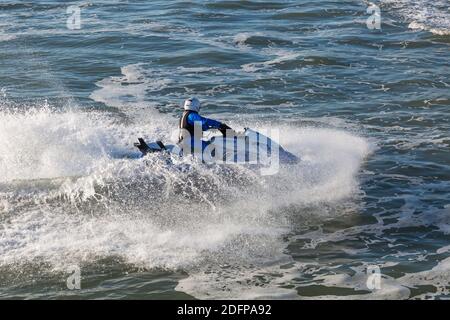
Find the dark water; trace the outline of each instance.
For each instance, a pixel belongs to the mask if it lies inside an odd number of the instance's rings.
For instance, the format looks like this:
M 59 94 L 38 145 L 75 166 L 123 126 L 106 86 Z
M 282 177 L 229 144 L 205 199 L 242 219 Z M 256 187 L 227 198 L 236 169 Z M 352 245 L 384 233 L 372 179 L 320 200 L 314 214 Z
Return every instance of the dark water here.
M 447 298 L 450 287 L 450 121 L 450 24 L 449 1 L 381 1 L 381 30 L 366 27 L 368 2 L 358 1 L 97 1 L 70 2 L 48 1 L 3 1 L 0 6 L 0 298 L 330 298 Z M 132 159 L 136 154 L 132 144 L 138 136 L 173 141 L 182 99 L 194 95 L 203 101 L 203 114 L 228 122 L 232 127 L 279 130 L 282 146 L 304 159 L 296 166 L 281 167 L 277 175 L 265 177 L 246 167 L 197 164 L 188 159 L 173 159 L 173 165 L 157 154 L 146 159 Z M 81 29 L 67 28 L 69 4 L 80 5 Z M 81 290 L 69 290 L 65 282 L 77 267 L 81 273 Z M 370 271 L 380 269 L 381 283 L 371 282 Z

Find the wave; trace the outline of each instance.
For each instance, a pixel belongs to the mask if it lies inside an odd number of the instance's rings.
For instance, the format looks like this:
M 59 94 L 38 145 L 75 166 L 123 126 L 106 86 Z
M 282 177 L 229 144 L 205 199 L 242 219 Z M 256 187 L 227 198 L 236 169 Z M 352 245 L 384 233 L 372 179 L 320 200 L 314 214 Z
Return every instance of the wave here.
M 14 35 L 4 34 L 0 34 L 0 42 L 3 42 L 12 40 L 16 39 L 16 36 Z
M 287 149 L 302 156 L 303 161 L 299 166 L 280 168 L 278 175 L 263 177 L 248 168 L 237 166 L 204 165 L 188 159 L 167 158 L 160 154 L 136 160 L 131 143 L 140 135 L 170 139 L 171 131 L 167 122 L 130 123 L 120 120 L 116 114 L 72 110 L 56 111 L 48 107 L 26 111 L 0 111 L 0 178 L 0 214 L 3 224 L 0 246 L 0 266 L 5 267 L 28 262 L 49 264 L 58 269 L 74 263 L 91 263 L 102 257 L 117 257 L 130 264 L 146 268 L 189 269 L 211 260 L 219 264 L 225 261 L 242 261 L 252 263 L 263 260 L 277 259 L 285 244 L 281 237 L 290 230 L 287 207 L 306 207 L 339 201 L 358 193 L 357 174 L 364 159 L 372 149 L 365 139 L 340 130 L 311 128 L 278 127 L 285 134 L 280 139 Z
M 286 4 L 274 2 L 269 2 L 247 1 L 249 0 L 241 1 L 233 1 L 227 0 L 229 1 L 222 1 L 210 2 L 205 5 L 208 9 L 231 10 L 274 10 L 286 8 Z
M 234 36 L 233 41 L 237 46 L 245 47 L 249 45 L 258 46 L 265 46 L 263 47 L 276 46 L 291 45 L 294 43 L 290 40 L 284 39 L 278 36 L 273 36 L 265 34 L 258 32 L 253 33 L 239 33 Z
M 450 35 L 450 17 L 449 4 L 447 0 L 439 0 L 435 1 L 423 0 L 381 0 L 380 2 L 381 6 L 388 9 L 393 12 L 404 20 L 409 23 L 408 28 L 415 29 L 425 30 L 437 35 Z
M 273 66 L 292 61 L 295 61 L 299 56 L 300 58 L 300 53 L 279 49 L 270 49 L 265 51 L 269 55 L 276 56 L 273 59 L 262 62 L 257 62 L 241 65 L 242 69 L 246 72 L 254 72 L 268 68 Z

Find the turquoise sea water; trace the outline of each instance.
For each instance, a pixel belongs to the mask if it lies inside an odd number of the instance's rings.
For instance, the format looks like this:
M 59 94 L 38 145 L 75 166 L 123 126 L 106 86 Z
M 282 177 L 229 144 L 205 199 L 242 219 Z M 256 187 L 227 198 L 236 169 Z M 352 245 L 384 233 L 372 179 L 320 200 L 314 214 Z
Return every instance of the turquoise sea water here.
M 221 1 L 1 1 L 0 11 L 0 298 L 102 298 L 175 299 L 179 298 L 368 299 L 448 298 L 450 283 L 450 22 L 449 1 L 374 1 L 380 7 L 381 29 L 367 28 L 369 1 Z M 243 166 L 204 165 L 185 159 L 169 164 L 161 154 L 138 160 L 133 145 L 137 137 L 174 142 L 182 101 L 193 94 L 203 101 L 203 113 L 239 128 L 279 130 L 282 146 L 303 158 L 299 165 L 282 167 L 276 176 L 263 176 Z M 67 280 L 76 268 L 81 274 L 81 289 L 69 290 Z M 80 24 L 70 24 L 74 12 L 69 5 L 79 6 Z M 381 279 L 371 276 L 371 270 L 380 271 Z

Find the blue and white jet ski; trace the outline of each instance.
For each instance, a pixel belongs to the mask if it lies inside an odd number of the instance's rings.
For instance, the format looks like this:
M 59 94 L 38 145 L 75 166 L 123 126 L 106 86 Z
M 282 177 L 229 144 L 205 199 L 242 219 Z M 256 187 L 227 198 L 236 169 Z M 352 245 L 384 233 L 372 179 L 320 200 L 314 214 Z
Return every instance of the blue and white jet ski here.
M 300 160 L 297 156 L 285 150 L 277 143 L 268 137 L 249 128 L 245 128 L 243 132 L 234 132 L 234 135 L 225 137 L 221 136 L 214 136 L 207 141 L 207 146 L 201 154 L 203 162 L 218 162 L 252 164 L 267 164 L 267 161 L 276 157 L 281 164 L 294 164 L 299 162 Z M 156 152 L 166 152 L 180 157 L 186 154 L 180 144 L 164 144 L 160 141 L 147 143 L 143 138 L 139 138 L 137 143 L 133 144 L 141 151 L 142 156 Z

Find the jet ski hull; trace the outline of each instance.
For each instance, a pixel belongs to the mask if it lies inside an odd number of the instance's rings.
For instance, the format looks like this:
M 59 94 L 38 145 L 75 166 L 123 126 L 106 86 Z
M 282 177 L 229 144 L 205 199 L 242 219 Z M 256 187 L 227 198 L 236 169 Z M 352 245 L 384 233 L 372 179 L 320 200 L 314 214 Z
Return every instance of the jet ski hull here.
M 200 155 L 204 162 L 211 162 L 253 164 L 265 164 L 271 161 L 275 158 L 282 164 L 294 164 L 300 161 L 299 157 L 285 150 L 277 143 L 260 133 L 246 127 L 243 133 L 238 133 L 230 137 L 214 136 L 207 142 L 206 147 Z M 135 146 L 141 151 L 142 156 L 156 152 L 165 152 L 179 156 L 184 156 L 185 154 L 180 146 L 171 144 L 165 145 L 160 141 L 151 142 L 147 144 L 144 139 L 139 138 Z

